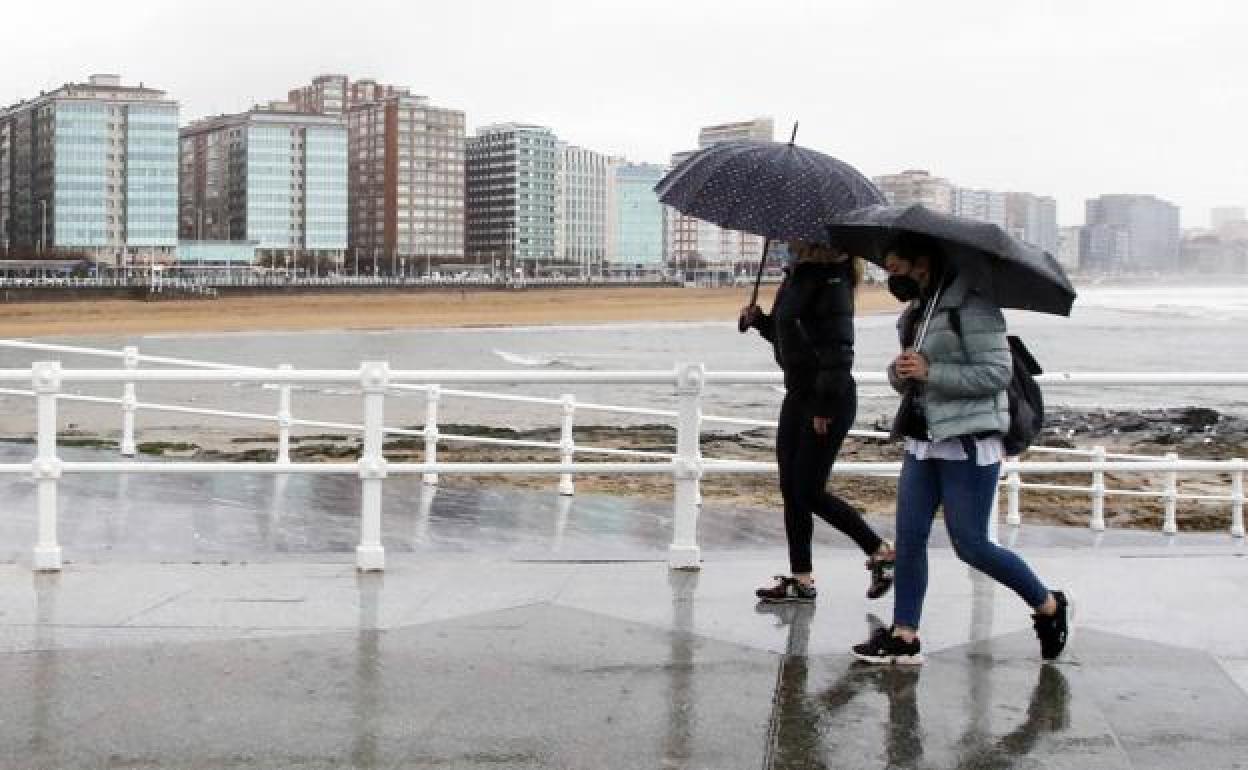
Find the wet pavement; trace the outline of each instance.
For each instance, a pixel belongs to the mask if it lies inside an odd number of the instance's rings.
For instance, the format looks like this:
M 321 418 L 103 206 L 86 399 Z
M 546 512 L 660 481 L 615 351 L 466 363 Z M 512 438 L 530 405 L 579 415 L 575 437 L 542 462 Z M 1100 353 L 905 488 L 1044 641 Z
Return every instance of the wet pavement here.
M 700 572 L 672 572 L 665 567 L 671 509 L 660 502 L 459 485 L 431 488 L 408 476 L 387 480 L 384 521 L 387 572 L 359 576 L 351 566 L 358 533 L 358 482 L 349 478 L 162 476 L 69 476 L 60 484 L 61 538 L 68 564 L 61 574 L 33 574 L 28 567 L 34 532 L 32 487 L 25 479 L 0 476 L 0 684 L 0 767 L 5 768 L 935 768 L 1248 768 L 1248 649 L 1243 598 L 1248 579 L 1244 545 L 1227 537 L 1033 527 L 1002 530 L 1044 579 L 1073 593 L 1079 611 L 1076 636 L 1063 662 L 1042 665 L 1027 613 L 1014 595 L 967 570 L 940 540 L 934 546 L 923 640 L 929 663 L 917 670 L 872 669 L 853 663 L 847 649 L 888 618 L 892 600 L 867 601 L 861 558 L 827 527 L 817 530 L 818 605 L 755 606 L 751 590 L 783 567 L 782 528 L 777 513 L 707 505 L 699 525 L 705 564 Z
M 66 474 L 58 485 L 60 541 L 70 561 L 240 561 L 316 557 L 350 560 L 359 539 L 360 482 L 355 476 L 244 474 L 165 475 L 123 474 Z M 469 478 L 444 477 L 441 487 L 425 486 L 418 475 L 393 475 L 385 481 L 383 496 L 383 543 L 388 553 L 481 553 L 525 559 L 664 559 L 671 536 L 671 502 L 585 494 L 567 498 L 553 493 L 558 479 L 550 477 L 548 491 L 476 484 Z M 1128 546 L 1171 548 L 1196 545 L 1241 548 L 1223 534 L 1186 533 L 1174 538 L 1139 529 L 1095 533 L 1083 528 L 1026 526 L 1003 532 L 1003 538 L 1021 547 L 1102 548 Z M 707 501 L 699 519 L 699 542 L 706 550 L 771 550 L 785 540 L 780 512 Z M 0 563 L 27 560 L 36 537 L 34 483 L 24 475 L 0 475 Z M 65 447 L 60 456 L 71 461 L 118 460 L 114 452 Z M 0 462 L 28 462 L 34 449 L 30 445 L 0 442 Z M 849 542 L 828 527 L 815 527 L 816 550 L 847 548 Z M 890 532 L 893 524 L 886 516 L 871 519 L 881 532 Z M 935 528 L 933 543 L 947 543 L 941 527 Z
M 970 573 L 945 548 L 934 552 L 924 643 L 929 662 L 919 670 L 863 669 L 846 652 L 889 612 L 890 601 L 867 602 L 861 563 L 845 551 L 831 551 L 819 562 L 821 593 L 817 606 L 755 607 L 750 590 L 777 565 L 777 552 L 711 551 L 701 572 L 671 572 L 660 562 L 525 560 L 485 553 L 393 554 L 385 574 L 358 575 L 349 565 L 312 561 L 204 565 L 115 561 L 71 565 L 60 575 L 34 574 L 18 563 L 0 566 L 0 676 L 10 697 L 0 701 L 0 766 L 18 768 L 170 767 L 941 768 L 1227 768 L 1248 766 L 1248 647 L 1242 632 L 1243 558 L 1223 548 L 1192 547 L 1174 550 L 1033 548 L 1025 552 L 1039 573 L 1074 592 L 1080 609 L 1078 631 L 1066 660 L 1042 665 L 1026 613 L 1013 595 Z

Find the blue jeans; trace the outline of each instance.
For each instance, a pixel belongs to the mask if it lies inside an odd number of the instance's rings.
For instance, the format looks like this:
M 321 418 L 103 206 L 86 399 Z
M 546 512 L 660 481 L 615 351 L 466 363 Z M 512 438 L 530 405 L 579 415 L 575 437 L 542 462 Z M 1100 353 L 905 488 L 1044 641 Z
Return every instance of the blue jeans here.
M 1049 592 L 1020 557 L 988 540 L 988 524 L 999 475 L 999 464 L 977 466 L 974 441 L 963 440 L 969 458 L 959 461 L 934 459 L 920 460 L 907 453 L 904 459 L 899 484 L 896 520 L 896 548 L 894 625 L 918 629 L 928 580 L 927 546 L 935 511 L 943 505 L 946 528 L 956 553 L 963 562 L 986 574 L 1015 592 L 1031 607 L 1036 608 L 1045 603 Z

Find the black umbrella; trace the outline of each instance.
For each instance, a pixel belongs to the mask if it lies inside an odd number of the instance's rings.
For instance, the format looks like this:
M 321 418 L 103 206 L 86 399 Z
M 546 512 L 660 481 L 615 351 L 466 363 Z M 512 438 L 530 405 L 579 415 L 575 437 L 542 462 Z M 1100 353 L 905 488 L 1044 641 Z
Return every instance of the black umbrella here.
M 1070 280 L 1051 254 L 1010 235 L 997 225 L 934 211 L 921 204 L 906 206 L 873 205 L 845 213 L 827 228 L 831 243 L 838 248 L 883 266 L 889 243 L 901 232 L 924 234 L 940 240 L 951 263 L 991 297 L 998 306 L 1069 316 L 1076 294 Z
M 800 240 L 815 243 L 827 242 L 826 226 L 840 214 L 861 207 L 886 201 L 871 181 L 851 166 L 828 155 L 795 145 L 792 139 L 787 143 L 758 140 L 724 141 L 698 151 L 669 172 L 655 187 L 660 201 L 682 213 L 730 229 L 764 236 L 766 240 L 750 304 L 755 303 L 770 240 Z

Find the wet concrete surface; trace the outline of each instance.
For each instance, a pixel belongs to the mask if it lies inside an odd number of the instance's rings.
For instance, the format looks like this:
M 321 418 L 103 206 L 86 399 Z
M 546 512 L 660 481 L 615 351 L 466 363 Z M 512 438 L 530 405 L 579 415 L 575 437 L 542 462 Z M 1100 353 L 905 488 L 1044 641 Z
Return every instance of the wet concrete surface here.
M 1248 696 L 1227 672 L 1248 659 L 1236 589 L 1243 587 L 1243 559 L 1194 550 L 1183 558 L 1138 559 L 1138 548 L 1097 552 L 1048 548 L 1028 553 L 1037 571 L 1073 591 L 1080 610 L 1077 634 L 1063 662 L 1042 664 L 1026 612 L 1013 595 L 970 573 L 944 548 L 934 552 L 924 645 L 929 662 L 919 670 L 873 669 L 853 662 L 847 649 L 886 618 L 891 602 L 863 599 L 866 579 L 856 558 L 825 558 L 819 565 L 822 592 L 817 606 L 757 607 L 750 592 L 775 562 L 774 554 L 720 553 L 699 572 L 670 572 L 662 563 L 525 561 L 474 553 L 397 554 L 385 574 L 357 575 L 349 565 L 302 562 L 208 565 L 114 562 L 72 565 L 61 575 L 35 575 L 20 565 L 0 565 L 0 678 L 10 696 L 0 702 L 0 768 L 160 767 L 751 768 L 1248 768 Z M 1191 594 L 1194 564 L 1204 591 Z
M 779 513 L 707 505 L 699 525 L 705 560 L 701 572 L 670 572 L 664 564 L 671 526 L 667 504 L 484 487 L 428 487 L 409 477 L 387 479 L 383 529 L 389 562 L 385 574 L 358 575 L 350 564 L 358 534 L 358 482 L 351 478 L 160 476 L 69 476 L 61 482 L 61 538 L 69 564 L 62 574 L 31 574 L 28 559 L 34 539 L 33 490 L 26 479 L 0 476 L 0 681 L 9 697 L 0 701 L 0 768 L 398 768 L 1248 768 L 1248 646 L 1242 599 L 1248 579 L 1243 543 L 1220 535 L 1161 535 L 1036 527 L 1003 530 L 1043 579 L 1075 596 L 1079 615 L 1069 655 L 1059 664 L 1041 664 L 1027 613 L 1014 595 L 964 568 L 941 540 L 934 543 L 923 642 L 929 662 L 919 670 L 871 669 L 853 663 L 847 649 L 889 618 L 891 598 L 868 602 L 860 557 L 824 526 L 817 530 L 818 605 L 757 607 L 751 590 L 784 567 Z
M 360 480 L 352 476 L 244 474 L 229 475 L 137 474 L 67 474 L 59 484 L 59 538 L 68 559 L 198 560 L 211 561 L 334 555 L 349 559 L 359 539 Z M 446 479 L 441 487 L 426 486 L 417 475 L 395 475 L 385 481 L 383 497 L 383 544 L 390 553 L 472 552 L 505 555 L 515 558 L 604 559 L 664 559 L 671 536 L 671 503 L 603 495 L 555 495 L 556 478 L 550 478 L 551 492 L 478 484 L 467 478 Z M 1175 539 L 1142 530 L 1116 530 L 1097 534 L 1081 528 L 1028 526 L 1002 530 L 1003 538 L 1020 547 L 1088 547 L 1205 545 L 1243 549 L 1224 534 L 1183 533 Z M 699 543 L 707 550 L 769 549 L 784 542 L 781 512 L 707 502 L 699 519 Z M 35 494 L 33 482 L 25 476 L 0 475 L 0 562 L 27 560 L 35 538 Z M 823 525 L 815 528 L 815 543 L 820 550 L 852 547 L 839 533 Z M 0 442 L 0 462 L 28 461 L 33 447 Z M 69 448 L 60 451 L 65 460 L 117 460 L 115 453 Z M 892 522 L 885 516 L 871 521 L 883 533 L 891 532 Z M 933 543 L 947 545 L 942 526 L 934 530 Z

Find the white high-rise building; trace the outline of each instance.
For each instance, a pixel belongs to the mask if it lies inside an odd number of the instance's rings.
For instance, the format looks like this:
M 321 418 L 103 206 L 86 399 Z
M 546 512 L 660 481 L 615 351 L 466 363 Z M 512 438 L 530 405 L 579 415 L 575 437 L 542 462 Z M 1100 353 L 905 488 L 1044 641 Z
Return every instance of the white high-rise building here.
M 1012 235 L 1051 254 L 1056 254 L 1058 247 L 1057 205 L 1055 199 L 1051 197 L 1018 192 L 1006 193 L 1006 229 Z
M 927 170 L 907 170 L 900 173 L 874 177 L 873 181 L 891 205 L 903 206 L 920 203 L 933 210 L 945 213 L 954 213 L 954 185 L 944 178 L 932 176 Z
M 581 147 L 560 143 L 557 151 L 555 214 L 555 264 L 559 269 L 582 275 L 601 275 L 608 257 L 613 203 L 613 174 L 621 159 Z
M 1006 228 L 1007 197 L 1006 193 L 989 190 L 963 188 L 959 187 L 954 189 L 952 214 L 991 223 Z
M 1081 256 L 1082 226 L 1068 226 L 1059 228 L 1058 247 L 1054 255 L 1060 265 L 1067 270 L 1073 271 L 1080 269 Z

